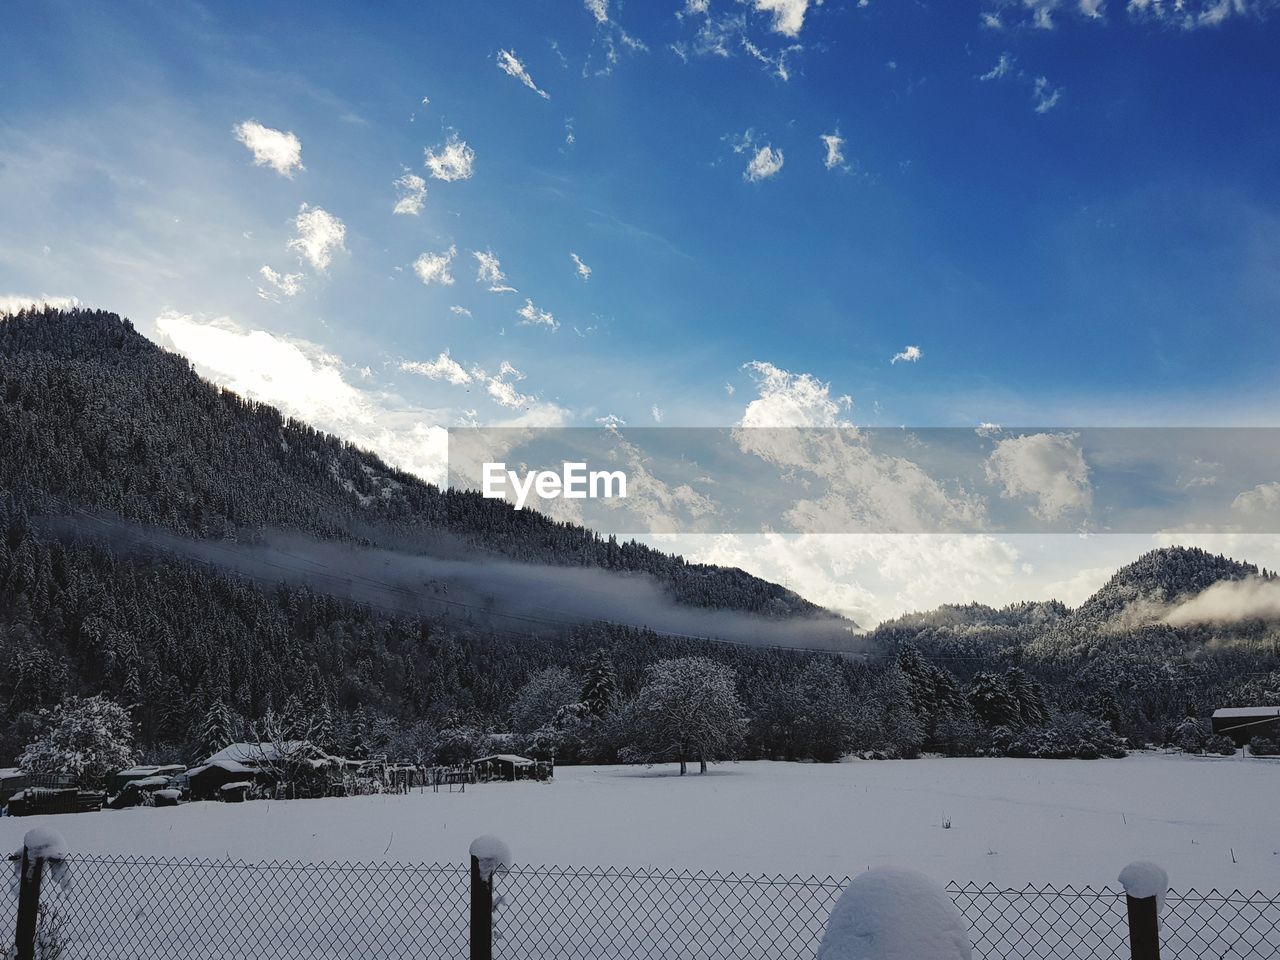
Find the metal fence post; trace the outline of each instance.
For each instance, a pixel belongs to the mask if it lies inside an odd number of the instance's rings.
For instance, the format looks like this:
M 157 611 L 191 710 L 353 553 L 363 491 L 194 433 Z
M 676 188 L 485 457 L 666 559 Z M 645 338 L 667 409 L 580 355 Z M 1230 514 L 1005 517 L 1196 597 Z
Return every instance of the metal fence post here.
M 35 960 L 35 948 L 39 917 L 40 895 L 45 863 L 44 856 L 34 856 L 24 843 L 21 858 L 21 869 L 15 943 L 15 960 Z
M 470 858 L 471 864 L 470 905 L 470 960 L 492 960 L 493 922 L 493 876 L 491 872 L 486 878 L 480 868 L 480 859 L 473 854 Z
M 1140 898 L 1127 896 L 1129 936 L 1132 960 L 1160 960 L 1160 951 L 1157 900 L 1155 896 Z

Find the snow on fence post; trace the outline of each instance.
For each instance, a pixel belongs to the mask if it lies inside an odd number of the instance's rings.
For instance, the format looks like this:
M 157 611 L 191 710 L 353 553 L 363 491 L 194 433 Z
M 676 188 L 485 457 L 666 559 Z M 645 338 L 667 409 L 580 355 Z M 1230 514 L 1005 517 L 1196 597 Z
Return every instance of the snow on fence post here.
M 494 899 L 493 894 L 493 879 L 496 872 L 509 868 L 512 862 L 510 850 L 503 841 L 493 836 L 485 835 L 474 839 L 470 846 L 471 877 L 470 918 L 470 960 L 492 960 L 493 924 Z
M 923 874 L 904 868 L 882 866 L 867 870 L 851 881 L 833 908 L 817 953 L 817 960 L 971 960 L 972 950 L 967 927 L 962 914 L 942 887 Z
M 15 960 L 35 960 L 40 918 L 40 897 L 46 863 L 52 863 L 56 869 L 67 856 L 66 842 L 55 830 L 41 827 L 30 830 L 25 836 L 22 850 L 12 856 L 16 866 L 20 860 L 18 883 L 18 906 L 15 936 Z
M 1168 887 L 1167 873 L 1156 864 L 1146 861 L 1134 861 L 1126 866 L 1119 875 L 1119 880 L 1125 890 L 1127 899 L 1129 934 L 1132 960 L 1159 960 L 1160 954 L 1159 931 L 1159 914 L 1163 906 Z

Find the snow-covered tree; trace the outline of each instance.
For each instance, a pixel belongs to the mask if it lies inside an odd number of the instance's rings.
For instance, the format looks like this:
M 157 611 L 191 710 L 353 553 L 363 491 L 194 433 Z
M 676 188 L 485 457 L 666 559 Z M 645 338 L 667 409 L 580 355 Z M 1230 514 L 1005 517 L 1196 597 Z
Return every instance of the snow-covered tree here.
M 648 762 L 677 761 L 682 775 L 686 773 L 688 760 L 697 759 L 704 774 L 707 764 L 733 755 L 740 745 L 745 725 L 744 710 L 736 690 L 736 673 L 728 667 L 704 657 L 687 657 L 660 661 L 649 668 L 647 681 L 632 707 L 635 738 L 628 756 Z
M 73 696 L 65 699 L 54 708 L 42 712 L 43 732 L 26 746 L 19 760 L 20 767 L 35 773 L 67 776 L 84 785 L 100 785 L 108 775 L 133 764 L 135 760 L 133 722 L 125 708 L 103 696 L 83 698 Z
M 512 708 L 512 719 L 514 727 L 518 732 L 531 733 L 553 722 L 567 704 L 577 703 L 580 685 L 566 668 L 550 667 L 533 674 L 521 689 Z
M 597 649 L 588 663 L 586 669 L 586 678 L 581 692 L 580 699 L 588 714 L 598 717 L 607 714 L 614 705 L 617 695 L 617 680 L 612 660 L 603 649 Z
M 196 746 L 201 758 L 210 756 L 237 740 L 241 728 L 239 719 L 233 713 L 221 697 L 212 701 L 202 717 L 195 734 Z

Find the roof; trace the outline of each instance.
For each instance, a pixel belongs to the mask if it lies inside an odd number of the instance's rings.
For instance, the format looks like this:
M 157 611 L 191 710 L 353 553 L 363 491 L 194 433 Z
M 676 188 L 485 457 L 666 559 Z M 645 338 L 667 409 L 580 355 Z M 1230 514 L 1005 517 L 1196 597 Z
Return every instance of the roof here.
M 180 772 L 186 769 L 182 764 L 170 764 L 168 765 L 142 765 L 119 771 L 118 776 L 137 779 L 166 772 Z
M 212 768 L 218 768 L 227 772 L 237 774 L 252 774 L 255 770 L 236 761 L 223 759 L 209 762 L 186 771 L 188 778 L 195 777 Z
M 279 759 L 281 755 L 301 754 L 324 757 L 323 751 L 306 741 L 298 740 L 278 744 L 271 742 L 254 743 L 250 742 L 231 744 L 211 756 L 205 761 L 206 765 L 224 760 L 232 761 L 250 766 Z
M 530 765 L 534 765 L 535 761 L 517 755 L 509 754 L 497 754 L 476 759 L 472 763 L 479 763 L 496 760 L 513 763 L 518 766 Z
M 1258 706 L 1254 707 L 1221 708 L 1214 711 L 1212 717 L 1224 719 L 1241 718 L 1280 717 L 1280 706 Z

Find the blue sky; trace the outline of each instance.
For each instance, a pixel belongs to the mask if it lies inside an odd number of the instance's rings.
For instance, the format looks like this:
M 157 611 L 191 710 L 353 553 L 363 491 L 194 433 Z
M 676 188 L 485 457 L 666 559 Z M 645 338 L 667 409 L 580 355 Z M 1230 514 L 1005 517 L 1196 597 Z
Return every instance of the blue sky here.
M 867 425 L 1274 424 L 1280 308 L 1279 4 L 1271 0 L 1041 0 L 918 2 L 488 0 L 470 3 L 325 4 L 7 4 L 0 12 L 0 297 L 72 297 L 128 315 L 144 333 L 188 355 L 205 374 L 365 443 L 404 466 L 430 473 L 440 428 L 463 423 L 589 425 L 610 414 L 633 426 L 738 424 L 750 402 L 823 392 L 847 421 Z M 324 264 L 292 246 L 304 203 L 344 231 Z M 295 136 L 302 166 L 256 164 L 245 122 Z M 423 163 L 455 138 L 474 154 L 466 176 L 439 180 Z M 393 213 L 406 172 L 426 181 L 418 213 Z M 504 280 L 478 282 L 476 251 L 497 256 Z M 455 250 L 443 284 L 439 258 L 424 284 L 413 265 Z M 284 278 L 291 295 L 263 278 L 263 267 Z M 824 134 L 841 138 L 830 165 Z

